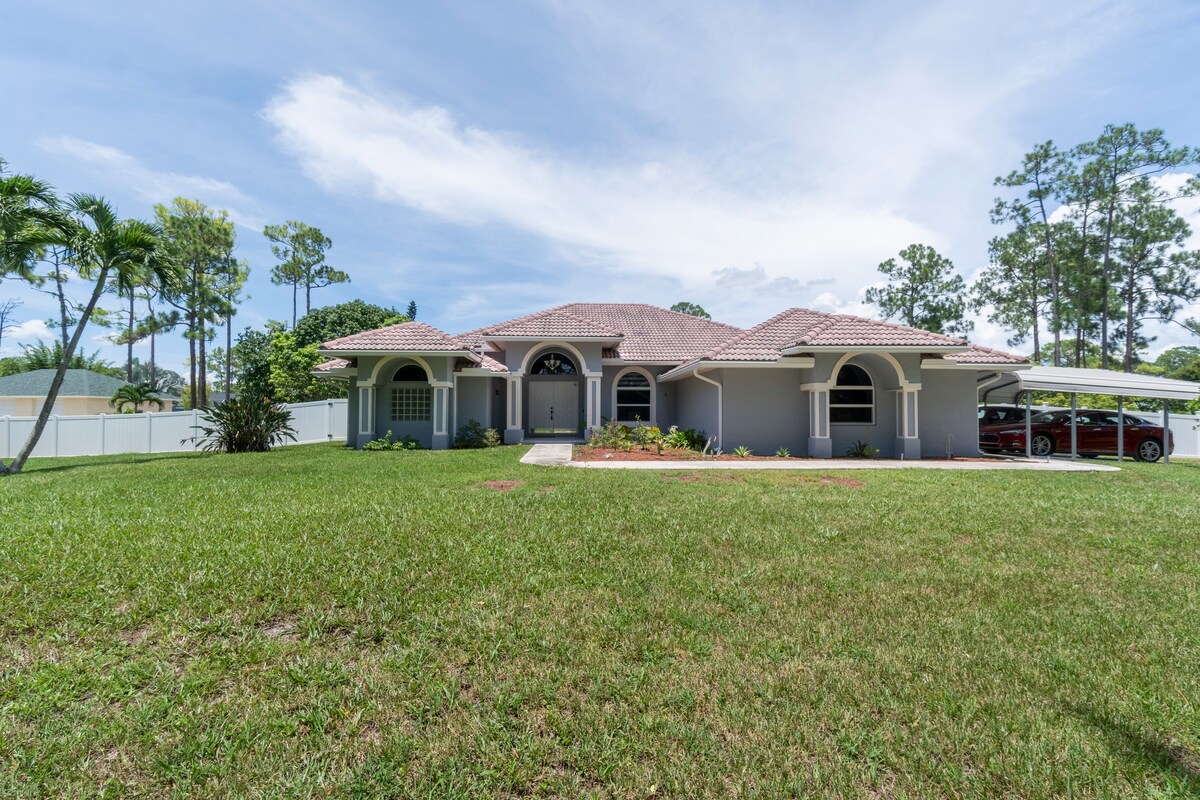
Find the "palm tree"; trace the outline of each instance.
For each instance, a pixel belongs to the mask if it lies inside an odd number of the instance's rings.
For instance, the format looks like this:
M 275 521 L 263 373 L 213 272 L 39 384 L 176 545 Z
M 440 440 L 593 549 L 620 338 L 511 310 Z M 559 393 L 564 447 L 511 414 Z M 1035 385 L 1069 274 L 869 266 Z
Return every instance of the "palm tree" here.
M 33 280 L 32 266 L 40 249 L 37 244 L 25 240 L 24 232 L 34 226 L 55 224 L 60 218 L 57 200 L 49 184 L 27 175 L 6 173 L 6 161 L 0 158 L 0 279 L 12 273 L 25 280 Z
M 99 197 L 86 194 L 72 195 L 63 216 L 40 222 L 34 221 L 17 236 L 17 247 L 61 247 L 68 253 L 71 261 L 82 278 L 95 281 L 91 296 L 83 308 L 30 436 L 16 458 L 2 471 L 9 474 L 20 472 L 43 432 L 62 385 L 67 367 L 101 296 L 112 280 L 131 285 L 143 275 L 152 274 L 162 284 L 173 284 L 178 281 L 177 266 L 163 255 L 160 230 L 156 226 L 139 220 L 119 219 L 111 205 Z
M 152 386 L 146 383 L 139 384 L 127 384 L 118 388 L 110 399 L 109 404 L 119 413 L 123 413 L 126 406 L 131 407 L 131 413 L 136 412 L 146 406 L 154 405 L 157 410 L 161 410 L 164 404 Z

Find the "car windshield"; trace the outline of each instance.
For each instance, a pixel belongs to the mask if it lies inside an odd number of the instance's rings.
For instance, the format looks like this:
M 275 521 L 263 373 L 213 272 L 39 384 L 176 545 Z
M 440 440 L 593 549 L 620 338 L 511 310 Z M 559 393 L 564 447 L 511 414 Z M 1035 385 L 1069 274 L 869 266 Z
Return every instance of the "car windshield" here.
M 1032 416 L 1031 422 L 1035 424 L 1069 424 L 1070 420 L 1070 412 L 1058 411 L 1042 412 Z

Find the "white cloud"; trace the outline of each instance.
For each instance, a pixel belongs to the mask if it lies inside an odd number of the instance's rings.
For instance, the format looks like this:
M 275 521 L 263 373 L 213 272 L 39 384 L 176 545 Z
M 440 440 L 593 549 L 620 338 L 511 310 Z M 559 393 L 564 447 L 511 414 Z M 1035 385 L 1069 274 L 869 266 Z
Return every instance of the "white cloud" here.
M 884 208 L 841 206 L 790 193 L 761 196 L 722 182 L 700 165 L 683 158 L 596 164 L 576 162 L 505 136 L 460 124 L 447 110 L 365 91 L 328 75 L 294 80 L 264 109 L 284 148 L 296 157 L 306 174 L 331 192 L 368 191 L 375 197 L 465 225 L 500 224 L 545 241 L 565 264 L 596 277 L 598 269 L 623 278 L 645 275 L 671 279 L 698 300 L 720 297 L 726 306 L 760 305 L 762 290 L 797 291 L 850 269 L 869 273 L 880 257 L 911 242 L 935 239 L 934 233 Z
M 148 202 L 168 204 L 175 197 L 180 196 L 202 200 L 216 207 L 227 209 L 235 223 L 260 231 L 264 223 L 262 217 L 251 210 L 255 204 L 234 185 L 226 181 L 148 168 L 133 156 L 116 148 L 69 136 L 47 136 L 37 140 L 38 147 L 48 152 L 73 159 L 119 181 Z
M 43 320 L 37 319 L 23 321 L 6 331 L 3 337 L 3 345 L 0 349 L 0 355 L 12 355 L 20 352 L 20 345 L 32 343 L 39 340 L 50 342 L 54 341 L 58 336 L 57 332 L 51 330 Z

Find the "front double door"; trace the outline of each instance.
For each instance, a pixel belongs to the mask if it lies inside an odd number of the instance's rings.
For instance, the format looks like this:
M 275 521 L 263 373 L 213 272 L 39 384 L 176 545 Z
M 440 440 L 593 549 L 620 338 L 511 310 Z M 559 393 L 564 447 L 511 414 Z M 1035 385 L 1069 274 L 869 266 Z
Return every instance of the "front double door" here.
M 528 383 L 528 403 L 530 431 L 534 435 L 549 435 L 576 434 L 579 429 L 579 380 L 536 380 Z

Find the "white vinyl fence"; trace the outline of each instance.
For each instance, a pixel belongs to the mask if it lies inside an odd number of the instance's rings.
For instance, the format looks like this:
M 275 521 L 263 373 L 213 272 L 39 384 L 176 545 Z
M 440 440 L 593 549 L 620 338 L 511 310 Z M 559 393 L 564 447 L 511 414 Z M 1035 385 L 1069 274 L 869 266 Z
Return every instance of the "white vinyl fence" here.
M 102 415 L 51 416 L 33 452 L 32 457 L 83 456 L 128 453 L 162 453 L 199 450 L 198 443 L 187 441 L 200 432 L 192 427 L 200 423 L 200 411 Z M 347 429 L 347 399 L 337 399 L 285 405 L 291 413 L 298 444 L 345 440 Z M 11 458 L 23 447 L 37 420 L 33 417 L 6 417 L 0 417 L 0 457 Z
M 1176 415 L 1172 414 L 1169 421 L 1175 444 L 1173 455 L 1188 457 L 1200 457 L 1200 415 Z M 1161 424 L 1161 419 L 1155 420 L 1155 414 L 1149 413 L 1140 415 L 1149 420 L 1153 420 Z

